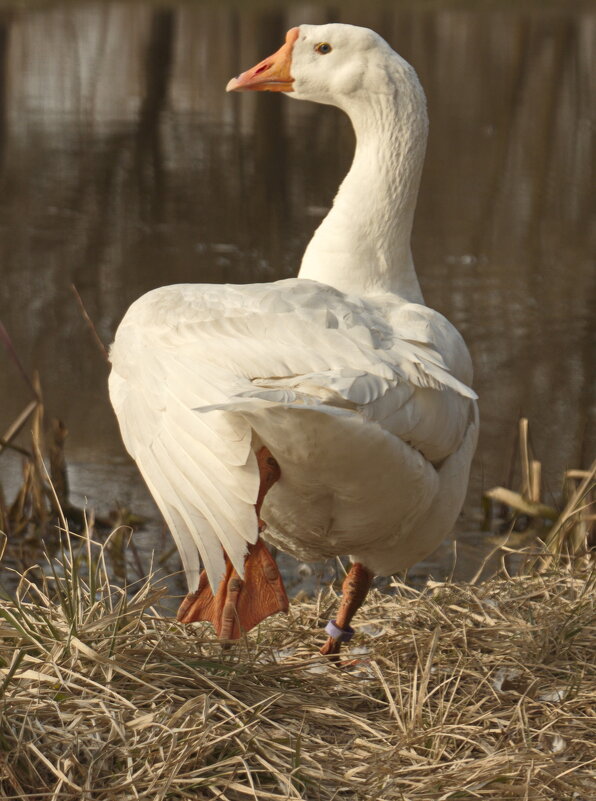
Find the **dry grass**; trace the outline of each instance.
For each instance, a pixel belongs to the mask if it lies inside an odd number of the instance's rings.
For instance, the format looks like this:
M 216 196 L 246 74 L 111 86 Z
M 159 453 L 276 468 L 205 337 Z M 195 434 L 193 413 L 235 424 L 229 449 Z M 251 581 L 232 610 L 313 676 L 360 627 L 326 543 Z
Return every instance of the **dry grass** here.
M 525 550 L 529 558 L 526 563 L 526 569 L 544 571 L 550 569 L 557 560 L 568 557 L 572 559 L 595 552 L 596 547 L 595 510 L 594 503 L 596 492 L 596 459 L 587 470 L 576 469 L 566 470 L 563 476 L 561 498 L 558 506 L 548 505 L 541 500 L 542 488 L 542 464 L 534 456 L 529 439 L 529 422 L 525 417 L 519 420 L 516 450 L 519 454 L 520 472 L 520 487 L 518 492 L 506 487 L 494 487 L 484 493 L 485 519 L 483 527 L 487 531 L 493 528 L 494 505 L 499 505 L 507 521 L 499 527 L 506 532 L 505 536 L 491 538 L 493 542 L 506 548 L 513 545 L 517 551 Z M 523 537 L 512 536 L 515 530 L 525 532 Z
M 182 627 L 151 612 L 159 592 L 147 582 L 134 595 L 108 583 L 104 548 L 82 538 L 78 553 L 70 549 L 40 587 L 23 578 L 16 600 L 1 602 L 2 717 L 0 723 L 0 796 L 5 799 L 222 799 L 269 799 L 425 801 L 432 799 L 546 799 L 587 801 L 594 798 L 595 776 L 596 702 L 594 578 L 586 564 L 529 577 L 492 580 L 480 585 L 431 584 L 421 593 L 398 583 L 395 596 L 373 593 L 358 618 L 358 634 L 351 654 L 361 660 L 353 669 L 337 670 L 315 654 L 322 638 L 320 627 L 336 599 L 329 593 L 314 601 L 292 603 L 289 617 L 273 617 L 243 641 L 224 651 L 206 626 Z

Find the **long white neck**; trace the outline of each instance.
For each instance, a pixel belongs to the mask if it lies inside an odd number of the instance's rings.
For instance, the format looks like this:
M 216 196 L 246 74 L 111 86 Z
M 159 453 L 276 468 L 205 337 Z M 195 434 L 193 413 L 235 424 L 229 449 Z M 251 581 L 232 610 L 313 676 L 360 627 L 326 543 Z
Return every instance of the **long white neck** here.
M 369 94 L 352 99 L 343 105 L 353 124 L 357 142 L 353 163 L 336 196 L 332 208 L 315 233 L 304 254 L 299 276 L 329 284 L 345 292 L 362 295 L 392 292 L 410 301 L 424 302 L 411 256 L 410 239 L 426 144 L 428 126 L 424 94 L 412 69 L 406 65 L 411 72 L 408 82 L 401 82 L 392 94 Z

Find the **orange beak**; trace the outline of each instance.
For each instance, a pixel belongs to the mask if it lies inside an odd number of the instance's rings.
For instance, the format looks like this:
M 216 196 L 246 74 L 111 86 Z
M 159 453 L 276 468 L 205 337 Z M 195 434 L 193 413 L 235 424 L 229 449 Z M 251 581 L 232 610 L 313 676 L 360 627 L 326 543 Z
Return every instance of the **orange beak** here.
M 285 43 L 278 51 L 255 66 L 229 81 L 226 87 L 226 91 L 266 91 L 289 92 L 293 91 L 292 85 L 294 81 L 290 71 L 291 67 L 293 46 L 299 34 L 299 30 L 296 26 L 288 31 Z

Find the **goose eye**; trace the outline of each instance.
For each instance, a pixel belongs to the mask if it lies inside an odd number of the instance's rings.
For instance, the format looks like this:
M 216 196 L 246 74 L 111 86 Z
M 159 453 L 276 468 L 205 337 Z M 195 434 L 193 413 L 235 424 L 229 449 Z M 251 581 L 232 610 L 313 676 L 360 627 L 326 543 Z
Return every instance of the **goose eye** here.
M 327 54 L 331 52 L 332 50 L 332 46 L 326 42 L 322 42 L 317 44 L 314 49 L 320 54 Z

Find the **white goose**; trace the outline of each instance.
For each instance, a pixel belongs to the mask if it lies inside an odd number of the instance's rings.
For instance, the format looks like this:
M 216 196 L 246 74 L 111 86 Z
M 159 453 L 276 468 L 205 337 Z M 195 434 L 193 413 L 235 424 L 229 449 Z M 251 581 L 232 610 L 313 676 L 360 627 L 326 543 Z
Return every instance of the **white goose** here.
M 473 366 L 461 335 L 441 314 L 425 306 L 411 257 L 410 237 L 427 135 L 425 96 L 413 69 L 374 32 L 347 24 L 291 28 L 280 51 L 230 82 L 226 90 L 282 91 L 291 97 L 339 106 L 350 116 L 357 138 L 355 158 L 330 211 L 306 249 L 298 278 L 253 285 L 171 285 L 151 291 L 132 304 L 119 327 L 111 352 L 110 394 L 125 443 L 162 512 L 179 549 L 190 590 L 177 615 L 183 622 L 210 619 L 221 637 L 235 638 L 272 613 L 288 609 L 280 574 L 259 537 L 304 561 L 349 554 L 353 564 L 344 585 L 339 615 L 326 626 L 329 637 L 321 652 L 335 655 L 352 634 L 350 620 L 366 595 L 373 575 L 390 575 L 427 556 L 451 530 L 463 503 L 478 430 L 477 396 L 470 388 Z

